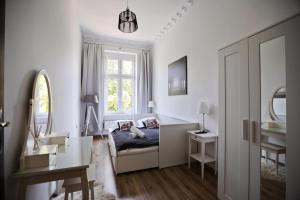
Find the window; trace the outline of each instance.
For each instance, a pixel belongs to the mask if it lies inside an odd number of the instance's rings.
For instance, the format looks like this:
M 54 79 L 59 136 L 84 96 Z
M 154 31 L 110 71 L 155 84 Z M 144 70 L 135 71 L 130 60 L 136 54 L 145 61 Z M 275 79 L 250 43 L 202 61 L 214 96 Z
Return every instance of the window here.
M 135 75 L 136 67 L 136 54 L 125 53 L 109 51 L 105 51 L 104 54 L 105 58 L 104 63 L 104 95 L 105 93 L 104 104 L 105 114 L 123 114 L 134 113 L 135 109 L 136 87 L 136 79 Z
M 38 78 L 37 85 L 37 89 L 36 94 L 37 98 L 36 105 L 37 103 L 36 110 L 37 114 L 40 115 L 48 115 L 49 109 L 49 99 L 48 88 L 46 80 L 44 76 L 42 76 Z

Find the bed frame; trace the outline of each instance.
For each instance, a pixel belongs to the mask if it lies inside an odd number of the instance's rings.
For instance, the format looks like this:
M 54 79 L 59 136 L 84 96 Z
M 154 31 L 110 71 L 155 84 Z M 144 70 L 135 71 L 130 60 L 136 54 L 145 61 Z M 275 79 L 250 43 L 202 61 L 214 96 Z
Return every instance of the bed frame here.
M 117 152 L 115 148 L 114 142 L 111 135 L 109 133 L 109 147 L 113 165 L 116 174 L 133 171 L 158 167 L 161 168 L 174 166 L 183 164 L 187 163 L 188 153 L 188 137 L 186 131 L 189 130 L 194 130 L 198 129 L 199 125 L 198 123 L 193 123 L 182 120 L 161 115 L 157 115 L 151 114 L 154 116 L 160 121 L 159 140 L 159 146 L 152 147 L 139 149 L 133 149 L 125 150 Z M 144 115 L 140 117 L 135 116 L 135 119 L 139 119 L 145 117 Z M 112 121 L 104 121 L 108 124 Z
M 109 132 L 109 144 L 108 142 L 111 157 L 114 170 L 116 174 L 144 169 L 153 168 L 158 167 L 158 146 L 146 148 L 138 149 L 133 149 L 123 150 L 118 152 L 115 147 L 114 141 L 112 136 Z

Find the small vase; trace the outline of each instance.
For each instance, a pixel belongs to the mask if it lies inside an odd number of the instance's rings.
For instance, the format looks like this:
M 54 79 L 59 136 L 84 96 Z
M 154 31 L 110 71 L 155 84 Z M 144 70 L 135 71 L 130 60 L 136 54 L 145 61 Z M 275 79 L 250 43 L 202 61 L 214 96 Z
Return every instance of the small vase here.
M 33 151 L 35 152 L 39 150 L 40 148 L 38 140 L 38 138 L 34 138 L 34 142 Z

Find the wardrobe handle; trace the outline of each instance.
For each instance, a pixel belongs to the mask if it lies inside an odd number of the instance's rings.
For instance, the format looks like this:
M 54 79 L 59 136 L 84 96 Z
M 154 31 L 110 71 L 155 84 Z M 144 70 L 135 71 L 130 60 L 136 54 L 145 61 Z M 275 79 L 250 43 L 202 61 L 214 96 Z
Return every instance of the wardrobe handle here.
M 248 120 L 243 120 L 243 140 L 249 141 L 248 140 Z
M 256 138 L 257 140 L 256 136 L 256 132 L 257 134 L 256 129 L 256 121 L 252 121 L 251 123 L 252 137 L 252 143 L 256 143 Z

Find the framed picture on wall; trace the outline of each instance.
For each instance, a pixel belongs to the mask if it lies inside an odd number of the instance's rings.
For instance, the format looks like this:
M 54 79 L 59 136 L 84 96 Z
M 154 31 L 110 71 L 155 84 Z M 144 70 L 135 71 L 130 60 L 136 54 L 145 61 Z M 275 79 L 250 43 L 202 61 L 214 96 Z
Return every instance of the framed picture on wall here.
M 169 96 L 182 95 L 187 95 L 187 56 L 185 56 L 168 65 L 168 94 Z

